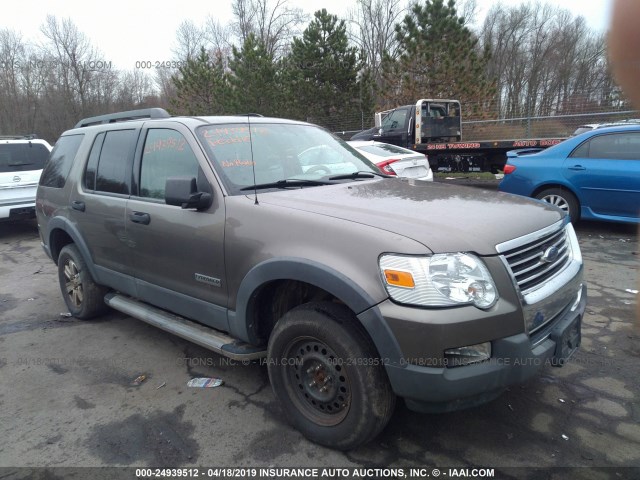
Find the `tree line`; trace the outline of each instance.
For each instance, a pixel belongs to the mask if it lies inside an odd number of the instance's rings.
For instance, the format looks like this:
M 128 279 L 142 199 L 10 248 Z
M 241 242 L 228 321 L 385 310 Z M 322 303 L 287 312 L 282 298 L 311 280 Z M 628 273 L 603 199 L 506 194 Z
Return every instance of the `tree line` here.
M 42 41 L 37 44 L 26 41 L 17 31 L 0 29 L 0 134 L 37 133 L 51 141 L 81 118 L 116 111 L 160 105 L 172 113 L 191 115 L 253 113 L 312 121 L 336 132 L 371 127 L 374 111 L 412 102 L 420 98 L 456 98 L 462 101 L 464 117 L 477 120 L 621 110 L 628 105 L 610 76 L 605 35 L 590 31 L 583 18 L 548 4 L 494 5 L 482 24 L 474 24 L 478 10 L 473 0 L 357 0 L 345 19 L 322 9 L 309 16 L 284 0 L 232 0 L 233 20 L 223 25 L 211 15 L 200 26 L 185 20 L 177 30 L 174 54 L 176 68 L 159 69 L 152 75 L 146 70 L 118 71 L 70 20 L 48 16 L 41 27 Z

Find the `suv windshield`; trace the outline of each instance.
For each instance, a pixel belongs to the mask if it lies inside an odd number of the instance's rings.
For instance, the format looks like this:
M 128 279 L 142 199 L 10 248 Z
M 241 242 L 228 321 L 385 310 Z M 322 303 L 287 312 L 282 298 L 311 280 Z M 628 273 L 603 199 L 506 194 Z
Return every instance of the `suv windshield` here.
M 12 143 L 0 144 L 0 173 L 41 170 L 49 156 L 49 151 L 45 146 L 40 143 L 30 142 Z
M 275 183 L 284 180 L 318 180 L 328 177 L 359 172 L 379 173 L 377 167 L 342 141 L 329 133 L 317 127 L 309 125 L 282 123 L 252 123 L 250 133 L 248 124 L 205 125 L 197 129 L 198 137 L 204 146 L 213 165 L 220 174 L 229 192 L 233 194 L 245 194 L 242 189 L 248 186 Z M 307 186 L 322 185 L 324 182 L 288 182 L 292 186 Z

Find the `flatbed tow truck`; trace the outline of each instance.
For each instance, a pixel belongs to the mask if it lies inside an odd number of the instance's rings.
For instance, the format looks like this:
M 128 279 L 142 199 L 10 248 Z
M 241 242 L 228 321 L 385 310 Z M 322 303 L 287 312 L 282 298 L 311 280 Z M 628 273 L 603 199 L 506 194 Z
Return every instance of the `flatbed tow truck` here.
M 351 137 L 352 140 L 373 140 L 393 144 L 428 155 L 431 168 L 435 171 L 447 172 L 488 171 L 495 173 L 503 169 L 507 159 L 507 152 L 516 149 L 543 149 L 561 142 L 565 138 L 531 138 L 523 139 L 462 141 L 462 125 L 461 106 L 459 101 L 447 99 L 420 99 L 413 105 L 407 105 L 375 113 L 375 127 L 358 133 Z

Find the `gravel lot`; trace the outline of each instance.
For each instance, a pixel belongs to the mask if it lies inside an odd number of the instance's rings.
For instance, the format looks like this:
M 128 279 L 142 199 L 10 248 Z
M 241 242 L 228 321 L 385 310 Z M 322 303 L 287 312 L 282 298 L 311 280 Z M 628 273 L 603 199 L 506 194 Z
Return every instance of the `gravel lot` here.
M 0 468 L 0 478 L 26 478 L 27 471 L 8 467 L 150 466 L 161 467 L 216 466 L 418 467 L 496 468 L 496 478 L 640 478 L 640 329 L 635 316 L 638 282 L 638 239 L 635 227 L 601 223 L 583 223 L 577 229 L 584 257 L 589 296 L 581 349 L 563 369 L 547 367 L 540 376 L 507 392 L 487 405 L 464 411 L 438 415 L 421 415 L 408 411 L 401 401 L 389 426 L 374 443 L 345 454 L 311 444 L 289 426 L 270 389 L 265 365 L 236 363 L 117 312 L 89 322 L 61 316 L 66 310 L 58 288 L 56 266 L 42 253 L 35 223 L 0 224 Z M 188 379 L 199 376 L 222 378 L 225 385 L 209 389 L 187 388 Z M 142 374 L 147 379 L 136 387 L 131 383 Z M 571 472 L 557 467 L 575 467 Z

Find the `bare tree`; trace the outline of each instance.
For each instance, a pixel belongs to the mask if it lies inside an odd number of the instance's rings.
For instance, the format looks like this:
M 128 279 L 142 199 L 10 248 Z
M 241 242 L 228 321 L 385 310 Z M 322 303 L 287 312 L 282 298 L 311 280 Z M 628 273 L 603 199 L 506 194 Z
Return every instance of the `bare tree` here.
M 173 51 L 174 55 L 181 60 L 185 60 L 193 58 L 197 56 L 201 47 L 206 47 L 208 40 L 206 30 L 197 26 L 190 20 L 184 20 L 179 26 L 176 32 L 176 41 L 177 45 Z
M 582 17 L 575 17 L 569 12 L 547 4 L 525 4 L 513 7 L 494 6 L 490 11 L 482 28 L 481 37 L 485 45 L 490 48 L 492 55 L 489 65 L 489 73 L 498 86 L 498 110 L 501 115 L 509 117 L 532 116 L 546 116 L 562 113 L 573 113 L 595 108 L 613 94 L 606 62 L 604 37 L 591 32 Z
M 11 121 L 10 116 L 15 115 L 19 112 L 18 107 L 21 95 L 19 81 L 20 83 L 20 69 L 21 65 L 26 59 L 25 50 L 25 46 L 20 35 L 16 32 L 8 29 L 0 30 L 0 126 L 6 132 L 10 128 L 20 128 L 20 126 Z
M 233 0 L 232 8 L 235 19 L 231 26 L 241 45 L 251 33 L 267 47 L 267 52 L 275 58 L 281 57 L 287 50 L 294 36 L 299 33 L 300 27 L 308 18 L 300 8 L 289 7 L 286 0 Z
M 42 130 L 39 113 L 42 107 L 42 97 L 45 81 L 45 65 L 41 56 L 33 45 L 24 41 L 19 33 L 4 28 L 0 33 L 0 131 L 4 133 L 34 133 Z
M 255 20 L 256 10 L 253 5 L 253 0 L 234 0 L 232 6 L 232 10 L 235 20 L 231 25 L 235 33 L 242 43 L 251 33 L 255 33 Z
M 398 55 L 398 42 L 396 38 L 395 26 L 403 17 L 406 11 L 406 7 L 401 0 L 357 0 L 356 9 L 350 12 L 348 17 L 350 26 L 350 39 L 359 49 L 362 53 L 365 64 L 377 86 L 381 88 L 382 78 L 382 63 L 385 57 L 395 60 Z
M 51 81 L 59 83 L 56 87 L 66 101 L 66 107 L 75 119 L 94 112 L 100 109 L 102 103 L 109 97 L 103 89 L 115 86 L 114 82 L 107 82 L 105 77 L 112 78 L 114 73 L 110 71 L 111 66 L 110 62 L 103 61 L 100 53 L 91 44 L 86 35 L 79 31 L 76 25 L 68 18 L 60 21 L 54 16 L 48 15 L 41 31 L 48 41 L 43 46 L 44 61 L 49 67 Z
M 172 98 L 175 93 L 175 87 L 172 80 L 173 72 L 167 69 L 157 69 L 155 72 L 154 85 L 155 83 L 155 89 L 161 99 L 165 99 Z
M 476 20 L 478 13 L 478 9 L 477 0 L 457 0 L 457 10 L 460 17 L 464 19 L 464 25 L 471 28 L 476 26 Z
M 223 25 L 216 19 L 209 15 L 206 22 L 206 37 L 208 46 L 213 53 L 217 53 L 225 57 L 230 57 L 234 45 L 233 40 L 233 29 L 231 25 Z
M 147 99 L 155 94 L 152 80 L 142 69 L 137 69 L 121 74 L 118 80 L 118 92 L 117 97 L 120 104 L 124 106 L 137 105 L 143 105 Z

